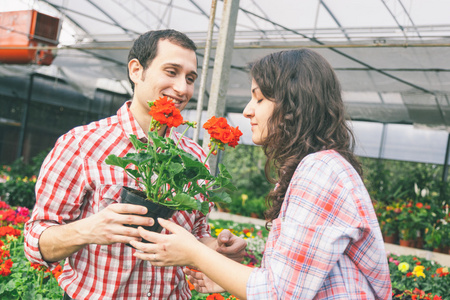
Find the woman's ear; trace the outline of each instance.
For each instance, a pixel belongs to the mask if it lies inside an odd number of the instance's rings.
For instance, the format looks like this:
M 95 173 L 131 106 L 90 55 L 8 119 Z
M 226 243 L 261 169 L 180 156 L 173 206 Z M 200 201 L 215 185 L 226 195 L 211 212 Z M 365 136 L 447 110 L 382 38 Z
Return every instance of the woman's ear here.
M 143 67 L 137 59 L 136 58 L 129 61 L 128 66 L 129 76 L 131 80 L 135 85 L 140 81 L 142 77 Z

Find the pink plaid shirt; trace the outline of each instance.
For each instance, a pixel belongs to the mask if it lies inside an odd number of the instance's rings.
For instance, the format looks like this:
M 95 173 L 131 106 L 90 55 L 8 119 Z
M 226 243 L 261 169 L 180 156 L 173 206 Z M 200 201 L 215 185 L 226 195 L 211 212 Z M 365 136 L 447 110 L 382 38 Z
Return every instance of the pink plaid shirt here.
M 137 187 L 135 182 L 120 168 L 107 165 L 104 161 L 108 155 L 113 154 L 120 156 L 135 150 L 128 139 L 131 133 L 140 139 L 147 137 L 132 115 L 127 101 L 119 110 L 117 115 L 83 126 L 75 128 L 58 139 L 57 143 L 44 162 L 36 186 L 37 202 L 30 221 L 25 225 L 25 253 L 29 260 L 53 269 L 58 263 L 48 263 L 44 261 L 38 247 L 38 241 L 41 234 L 48 227 L 63 224 L 93 215 L 113 203 L 121 202 L 120 193 L 123 186 Z M 190 299 L 191 295 L 181 267 L 153 267 L 149 262 L 136 259 L 133 255 L 135 249 L 120 243 L 109 245 L 90 244 L 66 259 L 63 272 L 58 279 L 60 285 L 73 299 Z M 198 238 L 210 236 L 206 215 L 195 211 L 191 214 L 177 211 L 171 219 L 194 234 Z M 181 148 L 203 161 L 207 158 L 201 147 L 190 139 L 184 137 L 180 144 Z M 178 141 L 180 134 L 175 132 L 174 141 Z
M 391 284 L 389 270 L 383 242 L 377 219 L 369 196 L 360 177 L 351 165 L 334 150 L 319 152 L 309 155 L 302 160 L 293 176 L 278 218 L 274 220 L 267 242 L 261 268 L 254 268 L 247 284 L 247 299 L 377 299 L 391 299 Z

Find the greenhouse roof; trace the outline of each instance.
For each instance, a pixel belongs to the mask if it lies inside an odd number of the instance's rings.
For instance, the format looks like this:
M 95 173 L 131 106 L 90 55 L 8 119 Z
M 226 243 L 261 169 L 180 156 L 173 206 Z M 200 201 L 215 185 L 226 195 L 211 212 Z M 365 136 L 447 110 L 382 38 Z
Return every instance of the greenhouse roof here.
M 312 48 L 322 54 L 333 66 L 342 84 L 344 100 L 352 120 L 402 124 L 412 124 L 416 127 L 450 131 L 450 18 L 450 1 L 442 0 L 338 0 L 297 1 L 291 0 L 240 0 L 226 107 L 228 113 L 241 112 L 249 99 L 250 80 L 245 69 L 247 63 L 270 52 L 301 47 Z M 123 93 L 131 93 L 126 76 L 126 60 L 129 48 L 136 37 L 149 30 L 172 28 L 184 32 L 197 43 L 200 73 L 211 10 L 211 0 L 52 0 L 18 1 L 0 0 L 0 10 L 33 9 L 61 18 L 63 22 L 57 56 L 51 66 L 20 67 L 16 65 L 0 65 L 0 76 L 33 71 L 65 79 L 87 95 L 91 94 L 99 87 Z M 217 4 L 210 63 L 212 69 L 224 2 L 219 0 Z M 189 108 L 196 109 L 197 90 Z

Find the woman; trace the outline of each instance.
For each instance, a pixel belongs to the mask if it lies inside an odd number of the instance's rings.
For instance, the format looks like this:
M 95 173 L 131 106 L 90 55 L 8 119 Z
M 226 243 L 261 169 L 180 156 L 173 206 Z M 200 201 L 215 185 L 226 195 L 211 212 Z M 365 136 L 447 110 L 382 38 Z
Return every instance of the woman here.
M 266 176 L 270 176 L 273 167 L 277 174 L 276 187 L 268 196 L 269 207 L 265 217 L 271 224 L 271 229 L 260 268 L 251 268 L 232 261 L 204 246 L 182 228 L 168 221 L 160 220 L 163 227 L 171 231 L 173 235 L 161 235 L 140 229 L 140 236 L 156 244 L 144 244 L 132 241 L 133 246 L 145 252 L 135 253 L 136 257 L 150 261 L 154 266 L 185 265 L 193 266 L 218 284 L 214 284 L 200 273 L 187 271 L 189 278 L 201 292 L 213 292 L 221 287 L 241 299 L 387 299 L 391 297 L 391 286 L 387 261 L 381 234 L 370 198 L 361 179 L 362 169 L 353 152 L 354 138 L 346 122 L 340 85 L 334 71 L 325 59 L 312 50 L 302 49 L 270 54 L 249 66 L 252 79 L 252 97 L 242 114 L 249 119 L 252 126 L 252 139 L 255 144 L 262 145 L 267 157 Z

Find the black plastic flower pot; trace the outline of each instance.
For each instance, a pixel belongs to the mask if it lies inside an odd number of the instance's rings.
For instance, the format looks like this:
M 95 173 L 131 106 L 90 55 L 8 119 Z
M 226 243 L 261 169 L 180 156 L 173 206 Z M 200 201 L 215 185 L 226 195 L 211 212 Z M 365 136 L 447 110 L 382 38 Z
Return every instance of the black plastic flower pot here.
M 149 217 L 153 218 L 155 222 L 153 226 L 141 226 L 145 229 L 151 231 L 160 233 L 163 227 L 158 223 L 157 218 L 161 218 L 168 219 L 172 216 L 175 211 L 163 205 L 146 200 L 146 196 L 144 192 L 131 188 L 127 187 L 123 187 L 121 194 L 122 202 L 123 203 L 145 206 L 147 209 L 147 213 L 141 216 Z M 128 224 L 124 226 L 129 226 L 135 228 L 139 225 Z M 143 238 L 142 242 L 148 243 L 150 242 L 144 239 Z M 130 247 L 132 245 L 126 244 Z

